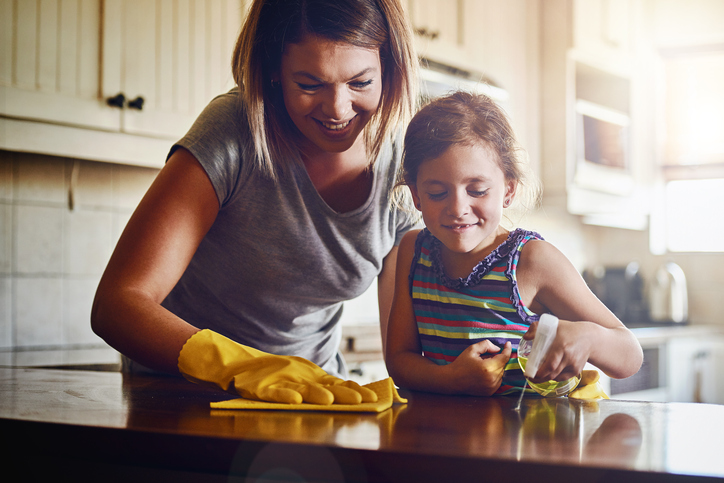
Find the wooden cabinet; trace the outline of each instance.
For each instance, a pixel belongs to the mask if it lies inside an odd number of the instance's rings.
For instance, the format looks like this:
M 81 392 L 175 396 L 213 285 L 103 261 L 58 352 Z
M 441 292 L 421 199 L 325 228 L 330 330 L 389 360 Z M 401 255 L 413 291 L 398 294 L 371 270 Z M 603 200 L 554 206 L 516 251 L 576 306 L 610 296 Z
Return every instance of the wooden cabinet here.
M 3 20 L 3 44 L 0 62 L 0 95 L 2 99 L 0 114 L 5 117 L 33 120 L 105 130 L 118 130 L 120 126 L 120 112 L 105 105 L 99 97 L 101 78 L 100 74 L 101 25 L 101 0 L 84 0 L 73 2 L 43 1 L 37 2 L 0 0 L 0 16 Z
M 507 100 L 501 103 L 510 116 L 519 139 L 529 155 L 533 165 L 537 167 L 539 156 L 539 98 L 540 68 L 539 24 L 540 2 L 535 0 L 407 0 L 406 8 L 415 33 L 416 47 L 419 56 L 464 71 L 470 78 L 487 82 L 507 92 Z
M 570 213 L 582 216 L 585 223 L 641 230 L 646 228 L 650 211 L 654 145 L 651 117 L 655 100 L 650 56 L 643 44 L 642 2 L 638 0 L 551 0 L 542 3 L 543 32 L 542 123 L 541 127 L 543 182 L 546 187 L 546 201 L 566 206 Z
M 669 341 L 668 348 L 668 370 L 669 376 L 668 401 L 675 402 L 692 402 L 724 404 L 724 380 L 718 369 L 724 364 L 724 337 L 719 334 L 707 337 L 698 337 L 674 338 Z
M 448 1 L 432 0 L 408 0 L 407 10 L 415 35 L 416 45 L 419 56 L 449 65 L 460 67 L 471 67 L 471 62 L 465 44 L 466 23 L 465 19 L 466 7 L 466 0 L 452 0 Z
M 103 36 L 102 97 L 106 99 L 122 92 L 129 102 L 140 97 L 144 100 L 142 109 L 124 108 L 121 129 L 127 133 L 174 137 L 184 134 L 198 114 L 213 97 L 233 87 L 231 68 L 231 55 L 242 20 L 242 9 L 240 0 L 223 0 L 189 1 L 167 0 L 152 2 L 145 0 L 105 0 L 102 19 L 104 28 Z
M 587 53 L 592 56 L 614 63 L 620 62 L 624 58 L 632 55 L 635 45 L 635 28 L 638 2 L 627 0 L 575 0 L 573 6 L 573 41 L 576 49 Z
M 244 13 L 243 0 L 43 0 L 36 2 L 0 0 L 3 42 L 0 57 L 0 148 L 143 165 L 162 165 L 171 142 L 184 134 L 200 111 L 212 98 L 234 86 L 230 69 L 231 55 Z M 115 106 L 108 105 L 107 100 L 120 94 L 125 98 Z
M 724 404 L 724 377 L 720 369 L 724 364 L 724 332 L 716 325 L 685 325 L 677 326 L 643 328 L 633 329 L 643 349 L 644 359 L 642 366 L 638 373 L 626 379 L 613 380 L 601 373 L 601 381 L 605 391 L 614 399 L 669 402 L 689 402 L 715 404 Z

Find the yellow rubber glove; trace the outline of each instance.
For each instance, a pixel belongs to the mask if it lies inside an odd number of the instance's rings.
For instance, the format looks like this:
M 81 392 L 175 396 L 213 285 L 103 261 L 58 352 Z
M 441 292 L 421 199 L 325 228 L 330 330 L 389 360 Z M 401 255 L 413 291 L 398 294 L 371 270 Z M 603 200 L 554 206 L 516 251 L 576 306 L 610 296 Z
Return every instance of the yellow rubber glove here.
M 179 355 L 178 368 L 182 375 L 191 382 L 215 385 L 226 391 L 235 392 L 245 398 L 273 402 L 292 404 L 308 403 L 326 405 L 334 403 L 349 404 L 358 404 L 362 402 L 377 402 L 377 396 L 374 392 L 351 381 L 346 381 L 328 374 L 317 365 L 301 357 L 272 355 L 237 343 L 218 333 L 205 329 L 194 334 L 184 345 Z
M 597 370 L 583 370 L 581 374 L 581 380 L 575 390 L 568 394 L 569 399 L 583 399 L 588 400 L 609 399 L 602 388 L 599 379 L 601 378 Z

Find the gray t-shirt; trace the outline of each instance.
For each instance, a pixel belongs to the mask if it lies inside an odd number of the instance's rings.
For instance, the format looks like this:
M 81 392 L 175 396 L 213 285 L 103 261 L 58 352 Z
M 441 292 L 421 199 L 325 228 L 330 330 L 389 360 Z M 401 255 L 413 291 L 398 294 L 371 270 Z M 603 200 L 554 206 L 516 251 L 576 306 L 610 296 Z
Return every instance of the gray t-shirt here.
M 198 328 L 209 328 L 246 345 L 271 353 L 302 356 L 316 363 L 332 374 L 346 376 L 345 365 L 337 353 L 342 333 L 338 323 L 342 310 L 342 302 L 363 294 L 380 272 L 384 258 L 414 222 L 409 215 L 390 207 L 390 196 L 402 149 L 389 143 L 376 163 L 372 189 L 368 200 L 355 211 L 339 213 L 330 208 L 318 194 L 303 166 L 294 166 L 283 173 L 275 183 L 251 167 L 252 143 L 237 91 L 233 90 L 213 100 L 186 135 L 173 147 L 183 146 L 195 156 L 206 171 L 218 196 L 220 208 L 217 218 L 179 281 L 163 303 L 165 307 Z

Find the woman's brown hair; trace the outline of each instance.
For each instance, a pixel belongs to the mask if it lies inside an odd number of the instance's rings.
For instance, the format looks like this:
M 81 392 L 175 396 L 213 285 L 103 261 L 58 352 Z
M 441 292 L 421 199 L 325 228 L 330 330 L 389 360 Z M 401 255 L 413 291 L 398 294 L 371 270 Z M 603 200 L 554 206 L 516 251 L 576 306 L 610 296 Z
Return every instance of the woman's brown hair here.
M 254 142 L 257 168 L 274 178 L 286 163 L 300 161 L 298 142 L 301 135 L 287 115 L 280 86 L 272 84 L 272 76 L 280 70 L 282 55 L 287 44 L 300 42 L 309 34 L 337 42 L 344 42 L 362 48 L 378 49 L 382 66 L 382 94 L 379 107 L 364 130 L 365 145 L 372 164 L 379 154 L 383 143 L 411 118 L 417 102 L 417 72 L 418 60 L 414 52 L 412 31 L 399 0 L 254 0 L 235 47 L 232 65 L 234 78 L 239 88 Z

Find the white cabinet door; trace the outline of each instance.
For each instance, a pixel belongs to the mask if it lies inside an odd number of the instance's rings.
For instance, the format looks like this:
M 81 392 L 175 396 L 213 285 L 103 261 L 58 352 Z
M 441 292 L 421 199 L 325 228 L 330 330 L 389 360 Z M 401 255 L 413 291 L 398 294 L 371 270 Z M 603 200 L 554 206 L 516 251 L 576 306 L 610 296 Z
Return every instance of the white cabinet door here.
M 604 58 L 609 61 L 618 62 L 633 53 L 635 38 L 634 32 L 637 10 L 639 2 L 630 0 L 574 0 L 574 45 L 576 49 L 583 51 L 592 56 Z
M 466 0 L 408 0 L 407 10 L 415 35 L 416 48 L 419 56 L 438 62 L 458 67 L 471 67 L 471 62 L 464 46 L 466 22 L 465 16 L 466 10 Z
M 122 129 L 125 133 L 177 138 L 185 133 L 200 112 L 212 98 L 230 89 L 234 85 L 231 70 L 231 56 L 244 13 L 242 0 L 105 0 L 103 15 L 103 97 L 108 98 L 121 93 L 126 97 L 126 106 L 123 110 Z
M 59 124 L 105 130 L 118 130 L 120 126 L 120 110 L 109 108 L 99 96 L 100 86 L 100 59 L 101 5 L 100 0 L 62 0 L 18 1 L 0 0 L 0 28 L 2 39 L 0 50 L 0 116 L 43 121 Z
M 705 337 L 691 337 L 672 339 L 669 343 L 669 358 L 668 362 L 669 370 L 669 401 L 680 402 L 694 402 L 724 404 L 724 377 L 721 372 L 721 368 L 724 363 L 724 338 L 717 335 Z
M 245 0 L 0 0 L 0 149 L 31 152 L 93 160 L 160 167 L 171 144 L 185 133 L 195 118 L 212 98 L 232 88 L 231 55 L 245 12 Z M 122 93 L 124 101 L 114 108 L 107 100 Z M 128 103 L 143 98 L 143 104 L 134 108 Z

